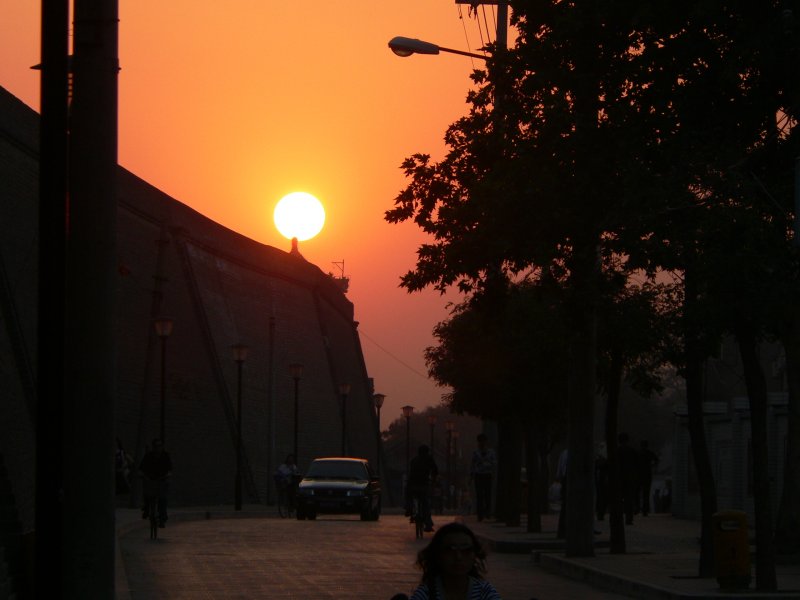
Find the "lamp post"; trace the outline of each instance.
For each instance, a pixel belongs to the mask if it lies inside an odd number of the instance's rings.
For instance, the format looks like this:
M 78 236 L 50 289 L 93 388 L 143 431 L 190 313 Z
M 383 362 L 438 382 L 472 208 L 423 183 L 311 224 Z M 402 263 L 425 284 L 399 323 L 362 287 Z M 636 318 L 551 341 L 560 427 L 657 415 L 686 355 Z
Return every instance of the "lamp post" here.
M 454 509 L 458 509 L 458 503 L 459 499 L 458 492 L 458 487 L 456 483 L 458 480 L 458 441 L 461 433 L 455 429 L 452 433 L 453 443 L 453 457 L 452 468 L 453 472 L 452 476 L 453 480 L 453 486 L 454 492 L 452 505 Z
M 406 472 L 408 475 L 408 469 L 410 461 L 410 420 L 415 407 L 407 405 L 407 406 L 402 407 L 402 413 L 406 420 L 406 464 Z
M 299 384 L 303 371 L 303 365 L 298 363 L 294 363 L 289 366 L 290 374 L 294 381 L 294 422 L 293 426 L 294 430 L 293 441 L 293 452 L 295 460 L 295 464 L 299 466 L 298 445 L 298 432 L 299 400 Z
M 242 475 L 241 471 L 242 453 L 242 369 L 244 361 L 246 360 L 249 348 L 245 345 L 239 344 L 231 346 L 233 357 L 237 365 L 237 430 L 236 453 L 235 494 L 235 510 L 240 511 L 242 507 Z
M 431 455 L 433 458 L 434 450 L 434 442 L 435 426 L 437 422 L 437 416 L 434 414 L 428 414 L 428 422 L 430 426 L 430 447 Z
M 381 441 L 380 412 L 386 396 L 380 393 L 375 393 L 373 396 L 373 400 L 376 410 L 377 417 L 376 420 L 377 425 L 376 430 L 376 456 L 377 474 L 380 478 L 381 466 Z
M 341 443 L 341 456 L 346 456 L 346 408 L 347 398 L 351 388 L 350 383 L 340 383 L 338 387 L 341 398 L 341 418 L 342 422 Z
M 166 317 L 159 317 L 154 322 L 155 330 L 161 341 L 161 371 L 160 394 L 160 438 L 163 444 L 165 444 L 165 417 L 166 395 L 166 340 L 171 335 L 173 327 L 173 320 Z
M 446 465 L 447 487 L 446 493 L 447 495 L 447 507 L 452 509 L 452 500 L 450 491 L 452 479 L 452 470 L 451 453 L 453 432 L 455 425 L 452 420 L 448 419 L 444 423 L 447 434 L 446 453 Z
M 407 57 L 413 54 L 419 54 L 436 55 L 442 52 L 466 56 L 483 60 L 486 60 L 486 56 L 480 54 L 447 48 L 428 42 L 417 39 L 400 36 L 398 36 L 391 39 L 388 44 L 389 48 L 397 55 L 401 57 Z

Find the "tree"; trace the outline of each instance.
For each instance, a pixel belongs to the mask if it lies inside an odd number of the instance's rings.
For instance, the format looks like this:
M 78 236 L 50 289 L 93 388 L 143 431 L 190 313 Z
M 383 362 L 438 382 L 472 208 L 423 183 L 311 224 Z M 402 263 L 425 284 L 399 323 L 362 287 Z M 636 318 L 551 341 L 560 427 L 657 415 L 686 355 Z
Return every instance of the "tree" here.
M 606 398 L 605 433 L 609 474 L 608 488 L 610 536 L 610 553 L 624 553 L 626 549 L 621 492 L 621 474 L 617 451 L 619 398 L 624 382 L 645 399 L 662 390 L 661 377 L 670 354 L 668 350 L 675 344 L 675 337 L 671 332 L 676 311 L 674 289 L 670 286 L 646 281 L 641 285 L 632 283 L 623 263 L 619 262 L 616 269 L 606 268 L 606 286 L 612 288 L 602 295 L 604 301 L 599 310 L 599 387 Z
M 450 319 L 437 325 L 434 332 L 439 344 L 425 351 L 431 376 L 440 384 L 450 386 L 452 391 L 446 400 L 452 411 L 497 421 L 500 429 L 497 516 L 509 524 L 518 524 L 520 512 L 520 458 L 525 431 L 531 432 L 527 442 L 536 446 L 562 428 L 565 373 L 564 331 L 559 325 L 556 307 L 547 303 L 547 293 L 540 283 L 525 282 L 500 288 L 499 284 L 477 295 L 456 308 Z M 529 472 L 529 489 L 536 489 L 542 482 Z

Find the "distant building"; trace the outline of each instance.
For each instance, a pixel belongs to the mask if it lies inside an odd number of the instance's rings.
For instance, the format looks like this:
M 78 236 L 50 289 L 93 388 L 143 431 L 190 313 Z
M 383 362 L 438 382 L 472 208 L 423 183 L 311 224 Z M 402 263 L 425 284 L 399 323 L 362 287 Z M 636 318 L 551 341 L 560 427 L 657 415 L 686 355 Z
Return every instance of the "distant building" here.
M 707 361 L 705 370 L 706 384 L 704 415 L 706 438 L 716 486 L 718 509 L 733 509 L 747 511 L 752 525 L 753 509 L 753 471 L 750 414 L 737 346 L 731 338 L 722 345 L 718 356 Z M 783 487 L 786 452 L 788 396 L 785 377 L 785 362 L 780 345 L 764 344 L 761 349 L 762 363 L 769 391 L 768 422 L 768 445 L 770 486 L 773 514 L 775 519 Z M 680 406 L 675 412 L 675 425 L 674 462 L 672 484 L 672 511 L 676 516 L 699 518 L 701 513 L 698 478 L 692 457 L 686 406 Z

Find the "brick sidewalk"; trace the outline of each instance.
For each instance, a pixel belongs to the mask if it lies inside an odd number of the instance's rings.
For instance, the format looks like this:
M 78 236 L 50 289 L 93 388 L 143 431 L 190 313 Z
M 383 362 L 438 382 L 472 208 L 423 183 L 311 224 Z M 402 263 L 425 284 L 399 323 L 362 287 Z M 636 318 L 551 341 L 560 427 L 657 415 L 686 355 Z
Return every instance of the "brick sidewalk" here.
M 531 578 L 521 589 L 537 589 L 532 595 L 542 600 L 549 598 L 618 598 L 622 596 L 662 600 L 685 600 L 703 598 L 747 599 L 751 600 L 800 598 L 800 565 L 778 566 L 779 593 L 769 594 L 750 591 L 735 594 L 721 592 L 714 578 L 697 579 L 699 523 L 663 515 L 636 518 L 635 525 L 626 528 L 627 554 L 608 554 L 608 522 L 598 522 L 598 542 L 607 546 L 597 548 L 595 556 L 588 558 L 566 558 L 563 553 L 563 542 L 555 539 L 556 515 L 545 515 L 543 519 L 543 532 L 538 534 L 527 533 L 524 527 L 507 527 L 503 524 L 488 522 L 478 523 L 473 516 L 455 517 L 469 525 L 492 548 L 494 557 L 490 557 L 490 579 L 506 574 L 505 580 Z M 239 518 L 276 519 L 275 508 L 247 505 L 243 511 L 236 513 L 229 507 L 173 509 L 165 535 L 172 535 L 171 528 L 180 523 L 212 520 L 201 531 L 212 538 L 221 530 L 225 530 L 224 520 Z M 117 510 L 118 549 L 117 554 L 117 600 L 131 600 L 130 588 L 118 540 L 141 529 L 143 538 L 146 524 L 137 510 Z M 409 587 L 417 576 L 410 567 L 414 551 L 401 566 L 392 571 L 400 591 Z M 393 537 L 407 534 L 404 517 L 387 515 L 382 519 Z M 566 593 L 574 584 L 558 583 L 558 578 L 545 581 L 542 569 L 550 573 L 591 586 L 586 588 L 576 587 L 578 595 Z M 237 545 L 221 537 L 226 553 L 242 552 Z M 444 523 L 455 516 L 435 516 L 436 523 Z M 301 533 L 302 527 L 290 526 L 287 531 Z M 387 558 L 382 573 L 396 560 Z M 220 598 L 229 596 L 210 594 L 202 597 Z M 284 528 L 292 521 L 278 521 Z M 496 554 L 507 554 L 505 560 Z M 511 552 L 520 557 L 511 559 Z
M 472 516 L 464 519 L 484 540 L 500 552 L 533 552 L 546 570 L 589 583 L 593 587 L 644 599 L 675 600 L 694 598 L 745 598 L 751 600 L 766 598 L 800 598 L 800 565 L 778 565 L 777 570 L 779 593 L 761 593 L 754 590 L 754 574 L 750 589 L 741 593 L 721 592 L 715 578 L 698 578 L 700 522 L 676 518 L 662 513 L 645 517 L 636 516 L 634 525 L 625 527 L 627 554 L 608 554 L 608 521 L 596 522 L 598 546 L 594 558 L 565 558 L 563 550 L 563 542 L 556 539 L 557 515 L 543 515 L 542 533 L 527 533 L 525 523 L 519 527 L 508 527 L 499 523 L 478 523 Z

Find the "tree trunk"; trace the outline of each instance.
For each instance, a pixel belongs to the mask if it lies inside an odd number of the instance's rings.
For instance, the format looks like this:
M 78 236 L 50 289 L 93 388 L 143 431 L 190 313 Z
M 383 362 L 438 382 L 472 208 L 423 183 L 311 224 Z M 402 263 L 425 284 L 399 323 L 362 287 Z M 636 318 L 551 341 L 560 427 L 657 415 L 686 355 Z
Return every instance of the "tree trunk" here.
M 618 432 L 617 421 L 622 374 L 622 360 L 620 352 L 615 351 L 612 356 L 611 366 L 609 376 L 605 421 L 605 430 L 608 464 L 608 489 L 610 540 L 610 554 L 624 554 L 626 550 L 626 545 L 621 492 L 621 479 L 617 448 L 617 440 Z
M 787 329 L 782 340 L 785 353 L 789 396 L 787 432 L 787 444 L 784 468 L 783 487 L 777 518 L 775 537 L 776 551 L 780 554 L 800 554 L 800 324 L 795 320 Z
M 508 499 L 504 521 L 507 526 L 519 526 L 521 522 L 521 511 L 522 493 L 521 476 L 523 443 L 523 432 L 522 428 L 517 421 L 510 419 L 508 422 L 507 427 L 511 443 L 509 456 L 507 458 L 509 465 L 507 494 L 508 492 Z
M 588 238 L 578 242 L 571 276 L 574 287 L 573 325 L 575 333 L 570 348 L 570 373 L 568 391 L 568 459 L 567 480 L 568 494 L 566 518 L 566 556 L 594 556 L 594 410 L 596 394 L 596 312 L 597 276 L 599 269 L 596 247 Z
M 519 525 L 521 509 L 520 505 L 521 487 L 520 479 L 522 446 L 521 448 L 521 428 L 511 419 L 507 418 L 498 421 L 498 475 L 495 516 L 498 521 L 504 522 L 508 525 Z
M 769 470 L 767 408 L 768 402 L 766 381 L 760 364 L 755 336 L 752 330 L 746 325 L 737 329 L 736 336 L 739 345 L 750 406 L 751 435 L 752 443 L 756 550 L 756 588 L 760 590 L 777 591 L 777 582 L 775 566 L 775 555 L 772 536 L 772 515 Z
M 541 490 L 542 472 L 540 465 L 539 441 L 540 435 L 535 426 L 527 426 L 526 431 L 526 460 L 527 486 L 527 532 L 538 533 L 542 531 L 541 515 L 543 511 Z
M 701 500 L 701 536 L 700 553 L 698 569 L 700 577 L 711 577 L 714 573 L 714 564 L 712 530 L 712 515 L 717 512 L 717 502 L 715 482 L 708 452 L 705 433 L 703 411 L 704 394 L 703 387 L 703 355 L 700 348 L 698 329 L 692 324 L 691 316 L 697 296 L 697 289 L 692 267 L 687 265 L 685 276 L 685 297 L 684 301 L 685 337 L 685 370 L 686 392 L 688 415 L 688 427 L 694 464 L 697 475 Z

